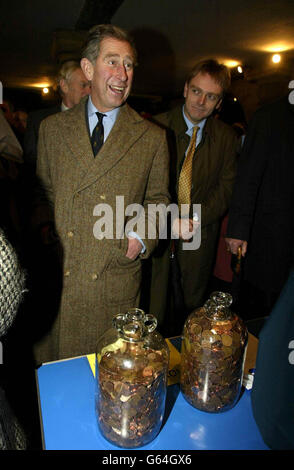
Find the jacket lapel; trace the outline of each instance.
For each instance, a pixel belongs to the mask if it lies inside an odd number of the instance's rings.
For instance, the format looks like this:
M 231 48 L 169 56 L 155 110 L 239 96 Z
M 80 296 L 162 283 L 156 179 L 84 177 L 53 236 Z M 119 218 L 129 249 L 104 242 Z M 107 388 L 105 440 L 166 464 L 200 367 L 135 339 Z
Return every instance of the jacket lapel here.
M 174 118 L 173 128 L 176 129 L 177 147 L 177 155 L 176 170 L 177 180 L 178 182 L 180 172 L 184 159 L 186 150 L 187 150 L 190 141 L 189 137 L 186 133 L 187 129 L 187 126 L 182 114 L 182 107 L 178 107 L 176 112 Z
M 86 120 L 86 108 L 87 98 L 85 96 L 77 106 L 66 112 L 66 118 L 61 122 L 64 140 L 72 152 L 74 163 L 80 165 L 82 170 L 87 171 L 91 165 L 93 157 L 88 128 L 88 124 Z
M 121 108 L 114 125 L 107 139 L 95 159 L 93 156 L 91 146 L 91 161 L 88 167 L 88 171 L 84 176 L 80 183 L 79 190 L 83 189 L 92 184 L 110 170 L 126 155 L 129 150 L 148 128 L 148 121 L 146 121 L 129 107 L 126 103 Z
M 218 157 L 218 152 L 216 147 L 215 134 L 213 123 L 214 118 L 212 116 L 207 118 L 207 120 L 203 130 L 201 142 L 197 147 L 194 155 L 193 170 L 191 197 L 192 200 L 196 200 L 201 192 L 202 188 L 202 183 L 207 181 L 209 177 L 210 172 L 212 172 L 215 167 L 216 160 Z M 212 148 L 214 151 L 209 150 Z

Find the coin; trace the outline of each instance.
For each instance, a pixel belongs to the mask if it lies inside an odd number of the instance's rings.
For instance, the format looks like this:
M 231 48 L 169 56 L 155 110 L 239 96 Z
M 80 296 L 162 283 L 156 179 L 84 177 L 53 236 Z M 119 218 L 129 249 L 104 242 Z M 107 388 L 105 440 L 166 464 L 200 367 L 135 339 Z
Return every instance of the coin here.
M 99 417 L 99 425 L 104 436 L 119 446 L 128 447 L 135 447 L 143 443 L 144 434 L 152 432 L 160 425 L 162 417 L 162 404 L 165 398 L 165 387 L 167 367 L 165 350 L 156 350 L 140 347 L 137 343 L 137 347 L 127 347 L 124 356 L 120 348 L 108 352 L 101 359 L 99 366 L 99 399 L 96 406 Z M 131 369 L 126 368 L 128 363 L 133 365 Z
M 243 331 L 237 317 L 233 315 L 231 319 L 227 319 L 223 321 L 217 321 L 202 314 L 197 310 L 185 325 L 182 351 L 181 370 L 181 389 L 186 400 L 193 406 L 204 411 L 217 412 L 227 409 L 233 404 L 240 389 L 240 381 L 237 387 L 235 379 L 242 376 L 242 365 L 240 359 L 243 355 L 244 349 L 239 331 Z
M 198 324 L 193 324 L 191 327 L 190 331 L 192 335 L 200 335 L 202 331 L 202 327 Z
M 226 334 L 224 334 L 220 337 L 222 338 L 222 343 L 225 345 L 223 346 L 228 346 L 228 347 L 232 345 L 232 337 Z

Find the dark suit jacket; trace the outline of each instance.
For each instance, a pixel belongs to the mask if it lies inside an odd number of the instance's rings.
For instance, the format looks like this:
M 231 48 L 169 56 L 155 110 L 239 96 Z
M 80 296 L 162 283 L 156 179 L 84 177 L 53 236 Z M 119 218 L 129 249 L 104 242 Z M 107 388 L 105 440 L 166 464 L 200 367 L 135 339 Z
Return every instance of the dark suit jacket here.
M 28 117 L 26 129 L 24 139 L 24 155 L 25 163 L 31 166 L 35 169 L 37 157 L 37 150 L 39 130 L 42 120 L 53 114 L 55 114 L 61 111 L 61 105 L 52 107 L 31 112 Z
M 178 258 L 180 263 L 185 300 L 188 310 L 197 306 L 198 302 L 202 302 L 202 295 L 205 290 L 212 267 L 215 252 L 220 220 L 229 206 L 235 174 L 236 160 L 238 141 L 234 130 L 224 123 L 212 117 L 209 117 L 203 130 L 202 139 L 194 154 L 192 181 L 191 204 L 201 204 L 201 244 L 198 250 L 181 250 L 182 243 L 179 241 Z M 156 117 L 156 121 L 163 125 L 167 130 L 171 160 L 171 192 L 174 200 L 177 204 L 177 188 L 180 171 L 190 139 L 186 133 L 187 127 L 182 114 L 182 105 L 172 110 Z M 168 263 L 168 254 L 166 249 L 162 259 L 158 258 L 153 260 L 153 266 L 150 310 L 162 317 L 165 308 L 162 304 L 163 293 L 167 291 Z
M 267 292 L 278 293 L 286 280 L 291 264 L 292 249 L 294 238 L 294 219 L 293 215 L 294 197 L 294 186 L 293 182 L 294 168 L 294 106 L 289 104 L 288 96 L 272 104 L 268 105 L 257 111 L 251 122 L 243 147 L 238 166 L 238 170 L 230 209 L 227 236 L 248 241 L 248 250 L 245 263 L 245 278 L 254 285 Z
M 218 222 L 226 210 L 230 200 L 235 173 L 236 163 L 235 157 L 238 144 L 237 138 L 235 132 L 226 123 L 209 116 L 204 128 L 201 143 L 197 147 L 194 155 L 193 164 L 191 204 L 202 204 L 202 228 L 213 223 Z M 186 134 L 187 126 L 182 115 L 182 107 L 180 106 L 170 111 L 157 116 L 156 121 L 161 124 L 167 129 L 170 147 L 172 176 L 171 181 L 173 194 L 175 202 L 177 202 L 177 196 L 176 196 L 178 180 L 185 155 L 190 140 L 188 135 Z

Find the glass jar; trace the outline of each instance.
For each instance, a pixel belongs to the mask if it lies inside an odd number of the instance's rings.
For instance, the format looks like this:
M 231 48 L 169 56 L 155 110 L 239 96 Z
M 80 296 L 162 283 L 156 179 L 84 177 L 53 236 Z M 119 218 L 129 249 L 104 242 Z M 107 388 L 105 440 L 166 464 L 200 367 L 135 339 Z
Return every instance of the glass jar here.
M 183 396 L 194 407 L 203 411 L 216 413 L 226 411 L 236 404 L 241 390 L 245 357 L 248 335 L 247 329 L 241 319 L 229 309 L 232 302 L 231 295 L 220 292 L 213 292 L 204 306 L 192 312 L 187 319 L 184 326 L 181 350 L 181 376 L 180 383 Z
M 160 334 L 156 332 L 157 320 L 153 315 L 146 315 L 141 309 L 133 308 L 126 313 L 115 316 L 113 320 L 113 328 L 109 330 L 100 339 L 97 346 L 97 371 L 96 413 L 100 430 L 106 439 L 117 446 L 131 448 L 145 445 L 155 438 L 160 429 L 164 415 L 169 355 L 168 346 Z

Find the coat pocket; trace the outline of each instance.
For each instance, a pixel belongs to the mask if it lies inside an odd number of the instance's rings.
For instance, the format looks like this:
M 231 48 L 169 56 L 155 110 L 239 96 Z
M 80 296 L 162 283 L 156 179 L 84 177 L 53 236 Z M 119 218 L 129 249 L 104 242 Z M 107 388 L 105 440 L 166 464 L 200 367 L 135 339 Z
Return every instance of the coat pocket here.
M 118 307 L 122 305 L 126 305 L 133 306 L 135 300 L 139 297 L 141 281 L 141 260 L 131 261 L 126 258 L 126 264 L 124 266 L 117 264 L 116 268 L 109 270 L 105 273 L 105 285 L 104 298 L 106 306 L 114 306 Z

